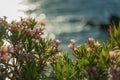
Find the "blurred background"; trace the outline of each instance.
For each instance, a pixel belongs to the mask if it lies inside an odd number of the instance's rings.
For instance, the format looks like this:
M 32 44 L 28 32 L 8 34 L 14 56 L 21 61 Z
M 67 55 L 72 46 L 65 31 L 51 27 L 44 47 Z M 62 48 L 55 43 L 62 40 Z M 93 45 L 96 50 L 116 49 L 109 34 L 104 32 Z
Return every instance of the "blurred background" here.
M 28 17 L 28 16 L 36 18 L 42 22 L 44 22 L 46 25 L 46 34 L 51 37 L 54 38 L 59 39 L 61 42 L 60 49 L 63 49 L 68 51 L 70 50 L 66 47 L 69 45 L 70 41 L 70 39 L 74 39 L 77 41 L 76 45 L 84 44 L 89 37 L 100 40 L 101 41 L 106 41 L 108 38 L 108 33 L 106 27 L 104 30 L 104 26 L 107 27 L 110 25 L 111 16 L 113 16 L 119 18 L 120 14 L 120 4 L 119 6 L 120 0 L 0 0 L 0 17 L 3 16 L 8 16 L 8 20 L 17 19 L 22 16 L 23 17 Z

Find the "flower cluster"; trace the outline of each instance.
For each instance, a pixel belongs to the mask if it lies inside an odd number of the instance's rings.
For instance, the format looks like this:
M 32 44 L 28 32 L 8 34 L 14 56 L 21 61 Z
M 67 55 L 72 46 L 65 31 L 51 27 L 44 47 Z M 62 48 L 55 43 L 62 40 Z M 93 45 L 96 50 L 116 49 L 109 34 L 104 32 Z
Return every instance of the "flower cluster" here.
M 6 46 L 2 46 L 0 50 L 1 57 L 0 58 L 1 61 L 8 61 L 10 59 L 10 55 L 8 54 L 9 50 L 8 52 L 8 47 Z
M 118 67 L 115 65 L 111 67 L 108 72 L 109 72 L 109 80 L 119 80 L 120 78 L 119 74 L 120 70 L 120 67 Z
M 58 49 L 58 45 L 59 47 L 60 41 L 59 40 L 55 40 L 52 45 L 53 49 L 58 52 L 59 52 Z
M 15 21 L 7 22 L 6 19 L 8 18 L 5 17 L 1 18 L 0 19 L 0 28 L 0 33 L 2 33 L 2 35 L 0 37 L 0 78 L 3 80 L 4 80 L 7 78 L 13 80 L 37 80 L 50 77 L 48 75 L 47 77 L 44 71 L 48 72 L 50 71 L 46 71 L 46 69 L 48 66 L 47 62 L 49 62 L 52 57 L 57 53 L 59 52 L 58 47 L 60 43 L 60 41 L 58 40 L 53 41 L 50 39 L 46 38 L 42 38 L 42 35 L 44 35 L 45 24 L 42 22 L 38 23 L 35 19 L 29 18 L 21 18 L 20 21 Z M 5 45 L 4 41 L 7 42 Z M 4 37 L 1 37 L 2 36 Z M 31 77 L 28 77 L 29 76 Z
M 76 40 L 75 39 L 71 39 L 71 43 L 67 46 L 71 49 L 74 50 L 74 46 L 76 42 Z
M 111 51 L 109 52 L 110 58 L 114 60 L 115 59 L 119 56 L 120 56 L 120 51 L 118 50 L 113 50 L 115 51 Z

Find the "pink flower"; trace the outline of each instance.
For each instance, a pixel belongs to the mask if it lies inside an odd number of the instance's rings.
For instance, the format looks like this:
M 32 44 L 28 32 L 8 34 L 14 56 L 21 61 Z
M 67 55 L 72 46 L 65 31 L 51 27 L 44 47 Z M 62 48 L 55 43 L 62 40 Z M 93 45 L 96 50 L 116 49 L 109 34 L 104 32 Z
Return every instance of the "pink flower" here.
M 94 43 L 95 47 L 99 47 L 101 45 L 98 41 Z
M 94 38 L 89 38 L 88 41 L 93 42 L 94 40 Z
M 90 47 L 86 49 L 88 53 L 91 53 L 92 51 L 92 49 Z
M 6 46 L 2 46 L 0 51 L 2 55 L 6 54 L 8 51 L 8 47 Z
M 69 48 L 74 50 L 74 46 L 76 42 L 76 40 L 74 39 L 69 40 L 72 42 L 68 45 L 68 49 Z
M 32 30 L 30 29 L 26 29 L 25 32 L 26 35 L 31 36 L 32 34 Z
M 12 26 L 8 29 L 12 32 L 16 32 L 21 28 L 17 26 L 16 26 Z
M 87 42 L 85 42 L 89 45 L 94 42 L 94 38 L 89 38 Z
M 10 53 L 14 53 L 14 48 L 10 46 L 8 46 L 8 52 Z
M 68 45 L 68 48 L 73 49 L 74 49 L 74 44 L 70 43 L 72 44 Z
M 108 71 L 109 75 L 109 79 L 107 80 L 119 80 L 120 79 L 119 74 L 120 68 L 116 66 L 112 66 L 111 69 L 110 67 Z
M 76 43 L 76 40 L 75 39 L 71 39 L 71 43 L 74 44 Z
M 5 54 L 5 56 L 4 54 L 1 58 L 2 61 L 8 61 L 10 58 L 10 56 Z
M 39 34 L 33 35 L 33 38 L 36 39 L 40 39 L 41 37 L 41 35 Z
M 60 43 L 60 41 L 59 40 L 55 40 L 53 43 L 53 47 L 58 47 Z
M 40 29 L 43 30 L 45 29 L 45 25 L 42 21 Z
M 60 42 L 61 41 L 57 40 L 55 41 L 58 46 L 60 43 Z
M 120 52 L 116 51 L 110 51 L 109 54 L 111 59 L 115 59 L 119 54 L 120 56 Z

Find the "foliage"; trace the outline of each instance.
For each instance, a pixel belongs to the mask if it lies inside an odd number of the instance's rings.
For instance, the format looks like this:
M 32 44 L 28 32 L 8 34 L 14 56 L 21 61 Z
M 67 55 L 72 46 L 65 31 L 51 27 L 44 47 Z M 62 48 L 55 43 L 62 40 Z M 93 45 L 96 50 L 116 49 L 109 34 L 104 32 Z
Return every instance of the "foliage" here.
M 113 29 L 111 26 L 109 30 L 110 32 L 110 40 L 105 43 L 103 43 L 103 44 L 98 41 L 93 39 L 94 38 L 89 38 L 85 45 L 83 45 L 75 47 L 75 41 L 76 40 L 72 39 L 70 45 L 68 47 L 73 51 L 72 55 L 73 54 L 74 59 L 70 59 L 67 55 L 66 53 L 61 53 L 63 54 L 61 58 L 59 59 L 58 59 L 57 63 L 53 68 L 54 73 L 56 78 L 55 80 L 118 80 L 120 79 L 119 75 L 120 77 L 120 26 L 118 27 L 114 26 Z
M 120 25 L 118 26 L 114 26 L 109 28 L 110 38 L 107 42 L 103 43 L 102 43 L 97 40 L 92 39 L 94 38 L 89 38 L 86 42 L 86 44 L 79 46 L 75 47 L 76 40 L 72 39 L 70 45 L 67 46 L 72 50 L 73 58 L 69 58 L 68 53 L 64 52 L 65 51 L 60 52 L 58 48 L 60 41 L 58 40 L 52 40 L 48 38 L 43 38 L 44 33 L 45 25 L 44 23 L 40 23 L 34 19 L 30 18 L 21 18 L 20 21 L 15 21 L 7 22 L 5 15 L 3 18 L 0 18 L 0 78 L 1 80 L 5 80 L 7 78 L 11 80 L 120 80 L 120 29 Z
M 38 23 L 35 19 L 29 18 L 25 19 L 21 18 L 21 20 L 17 22 L 18 21 L 13 21 L 9 23 L 6 20 L 6 16 L 5 18 L 1 18 L 0 31 L 1 34 L 0 39 L 1 44 L 0 45 L 0 77 L 1 77 L 0 79 L 5 80 L 6 77 L 12 80 L 34 80 L 47 79 L 48 75 L 47 77 L 45 73 L 46 71 L 47 73 L 46 68 L 48 68 L 47 63 L 48 62 L 50 57 L 52 57 L 56 52 L 57 54 L 57 47 L 53 46 L 54 42 L 50 39 L 44 38 L 42 38 L 42 35 L 44 35 L 44 23 Z M 5 39 L 6 43 L 7 42 L 6 44 L 3 43 Z M 38 25 L 40 26 L 35 26 Z

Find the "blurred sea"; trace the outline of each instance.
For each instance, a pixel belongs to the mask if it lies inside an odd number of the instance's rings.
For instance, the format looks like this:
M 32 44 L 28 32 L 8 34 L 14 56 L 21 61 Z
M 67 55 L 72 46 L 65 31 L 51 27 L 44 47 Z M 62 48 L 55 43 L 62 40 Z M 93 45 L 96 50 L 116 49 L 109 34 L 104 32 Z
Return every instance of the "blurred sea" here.
M 84 44 L 87 40 L 90 37 L 94 37 L 92 38 L 97 39 L 101 41 L 106 41 L 108 38 L 108 33 L 105 31 L 100 30 L 98 25 L 91 26 L 89 25 L 85 25 L 87 24 L 85 23 L 90 21 L 96 24 L 104 23 L 107 24 L 109 23 L 109 19 L 111 15 L 116 15 L 120 17 L 120 0 L 27 0 L 23 1 L 28 7 L 26 10 L 27 15 L 35 15 L 38 17 L 46 18 L 44 19 L 46 26 L 47 32 L 49 33 L 55 34 L 57 40 L 58 38 L 61 42 L 60 49 L 63 49 L 69 51 L 68 46 L 70 42 L 70 39 L 74 39 L 77 41 L 76 45 Z

